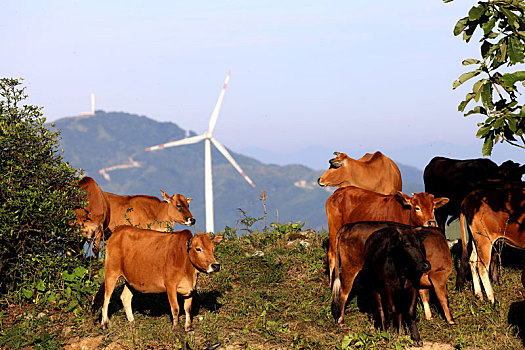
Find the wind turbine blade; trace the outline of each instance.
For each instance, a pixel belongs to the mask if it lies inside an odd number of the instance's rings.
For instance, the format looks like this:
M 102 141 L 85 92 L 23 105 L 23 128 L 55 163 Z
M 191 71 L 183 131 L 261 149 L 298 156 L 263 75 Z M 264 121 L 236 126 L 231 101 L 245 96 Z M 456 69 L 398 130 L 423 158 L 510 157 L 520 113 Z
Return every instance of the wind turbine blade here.
M 198 135 L 200 136 L 195 136 L 178 140 L 146 148 L 145 151 L 151 151 L 165 148 L 177 146 L 182 145 L 193 144 L 201 141 L 205 139 L 207 137 L 204 135 Z
M 230 78 L 230 72 L 229 70 L 219 97 L 216 105 L 212 114 L 210 118 L 208 132 L 211 136 L 215 127 L 222 102 L 225 92 L 226 88 Z
M 236 162 L 231 155 L 222 144 L 221 144 L 213 138 L 210 139 L 215 146 L 224 156 L 232 165 L 244 178 L 251 186 L 255 188 L 255 184 L 253 182 L 244 172 Z

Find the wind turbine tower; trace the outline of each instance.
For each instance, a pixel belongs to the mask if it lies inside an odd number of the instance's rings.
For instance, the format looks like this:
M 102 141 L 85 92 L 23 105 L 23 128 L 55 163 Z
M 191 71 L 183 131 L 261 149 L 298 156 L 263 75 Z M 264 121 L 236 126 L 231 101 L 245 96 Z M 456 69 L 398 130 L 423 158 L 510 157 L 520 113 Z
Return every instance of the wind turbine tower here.
M 214 219 L 213 196 L 212 168 L 211 149 L 211 142 L 216 147 L 231 164 L 244 178 L 253 188 L 255 185 L 251 179 L 247 176 L 223 145 L 213 138 L 212 134 L 215 127 L 225 91 L 230 78 L 230 71 L 228 73 L 216 105 L 210 118 L 208 130 L 201 135 L 195 136 L 174 141 L 159 145 L 146 148 L 146 151 L 160 150 L 165 148 L 196 143 L 204 140 L 205 152 L 205 202 L 206 224 L 206 232 L 214 232 Z

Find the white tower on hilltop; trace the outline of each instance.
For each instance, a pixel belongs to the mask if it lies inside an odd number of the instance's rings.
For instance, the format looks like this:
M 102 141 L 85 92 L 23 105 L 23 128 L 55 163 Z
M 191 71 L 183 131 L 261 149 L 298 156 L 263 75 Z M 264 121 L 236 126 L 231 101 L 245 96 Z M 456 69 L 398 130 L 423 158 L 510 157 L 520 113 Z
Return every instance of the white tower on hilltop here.
M 80 115 L 83 116 L 94 116 L 95 114 L 95 97 L 94 93 L 91 93 L 91 111 L 89 112 L 81 112 Z

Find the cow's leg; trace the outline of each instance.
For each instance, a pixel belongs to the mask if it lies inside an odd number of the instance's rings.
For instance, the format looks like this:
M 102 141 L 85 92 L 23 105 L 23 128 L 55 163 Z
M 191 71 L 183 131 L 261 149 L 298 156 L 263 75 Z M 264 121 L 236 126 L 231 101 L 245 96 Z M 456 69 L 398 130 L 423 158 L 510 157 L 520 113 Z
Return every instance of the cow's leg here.
M 341 325 L 344 321 L 344 312 L 347 300 L 351 291 L 356 277 L 360 270 L 354 268 L 347 272 L 345 271 L 341 271 L 340 306 L 341 310 L 340 311 L 340 317 L 337 322 Z
M 451 314 L 448 304 L 448 294 L 446 284 L 449 275 L 448 271 L 440 274 L 433 274 L 431 278 L 432 284 L 434 288 L 437 297 L 443 310 L 446 319 L 448 324 L 452 325 L 456 324 Z
M 327 257 L 328 263 L 329 272 L 330 280 L 330 285 L 332 285 L 333 278 L 332 274 L 335 266 L 336 255 L 336 243 L 337 233 L 339 229 L 342 225 L 341 213 L 337 212 L 327 212 L 327 218 L 329 234 L 329 245 Z
M 132 299 L 133 295 L 131 291 L 128 287 L 129 286 L 125 285 L 120 297 L 123 304 L 127 319 L 130 322 L 134 322 L 134 319 L 131 306 Z
M 109 271 L 106 271 L 105 280 L 104 279 L 105 288 L 104 297 L 104 301 L 102 309 L 102 317 L 101 324 L 103 329 L 107 329 L 109 321 L 108 314 L 108 308 L 111 296 L 116 284 L 117 280 L 119 276 L 117 275 L 109 275 Z
M 387 303 L 389 320 L 389 328 L 392 329 L 393 327 L 393 322 L 394 318 L 397 314 L 396 306 L 395 305 L 393 296 L 393 292 L 391 286 L 387 285 L 386 285 L 384 290 L 385 298 Z
M 94 236 L 92 250 L 95 257 L 96 258 L 100 257 L 99 256 L 100 250 L 100 244 L 102 236 L 102 230 L 103 232 L 102 226 L 99 225 L 96 230 Z
M 378 312 L 380 317 L 381 325 L 383 331 L 386 331 L 386 323 L 385 316 L 383 308 L 381 294 L 378 292 L 374 290 L 374 292 L 373 292 L 375 297 L 377 306 L 378 308 Z
M 482 300 L 483 298 L 477 267 L 478 267 L 478 260 L 477 247 L 475 243 L 476 242 L 472 242 L 472 250 L 471 255 L 469 261 L 469 263 L 471 270 L 472 275 L 474 292 L 475 296 Z
M 190 295 L 184 298 L 185 321 L 185 331 L 191 331 L 192 329 L 191 309 L 193 296 L 191 293 Z
M 431 310 L 429 305 L 430 295 L 429 289 L 425 288 L 426 289 L 419 289 L 419 293 L 423 306 L 425 317 L 428 321 L 432 319 L 432 315 Z
M 408 313 L 410 328 L 411 337 L 414 342 L 415 342 L 416 346 L 423 346 L 417 326 L 416 319 L 416 311 L 417 293 L 415 289 L 413 287 L 412 291 L 411 296 L 411 301 L 410 305 L 408 309 Z
M 477 269 L 481 279 L 488 300 L 493 303 L 495 302 L 494 295 L 489 276 L 489 269 L 491 256 L 491 252 L 492 244 L 487 246 L 481 246 L 479 252 Z
M 176 286 L 172 286 L 167 288 L 167 292 L 170 305 L 173 319 L 173 328 L 175 328 L 178 324 L 179 307 L 177 297 L 177 290 Z

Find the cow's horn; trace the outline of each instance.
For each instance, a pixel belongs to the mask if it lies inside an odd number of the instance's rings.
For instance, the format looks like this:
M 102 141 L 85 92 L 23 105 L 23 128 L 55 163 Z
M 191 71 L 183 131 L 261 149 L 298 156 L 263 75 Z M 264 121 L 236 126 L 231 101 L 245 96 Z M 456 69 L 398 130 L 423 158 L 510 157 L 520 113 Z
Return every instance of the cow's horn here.
M 337 156 L 341 153 L 339 152 L 334 152 L 333 154 L 336 156 Z

